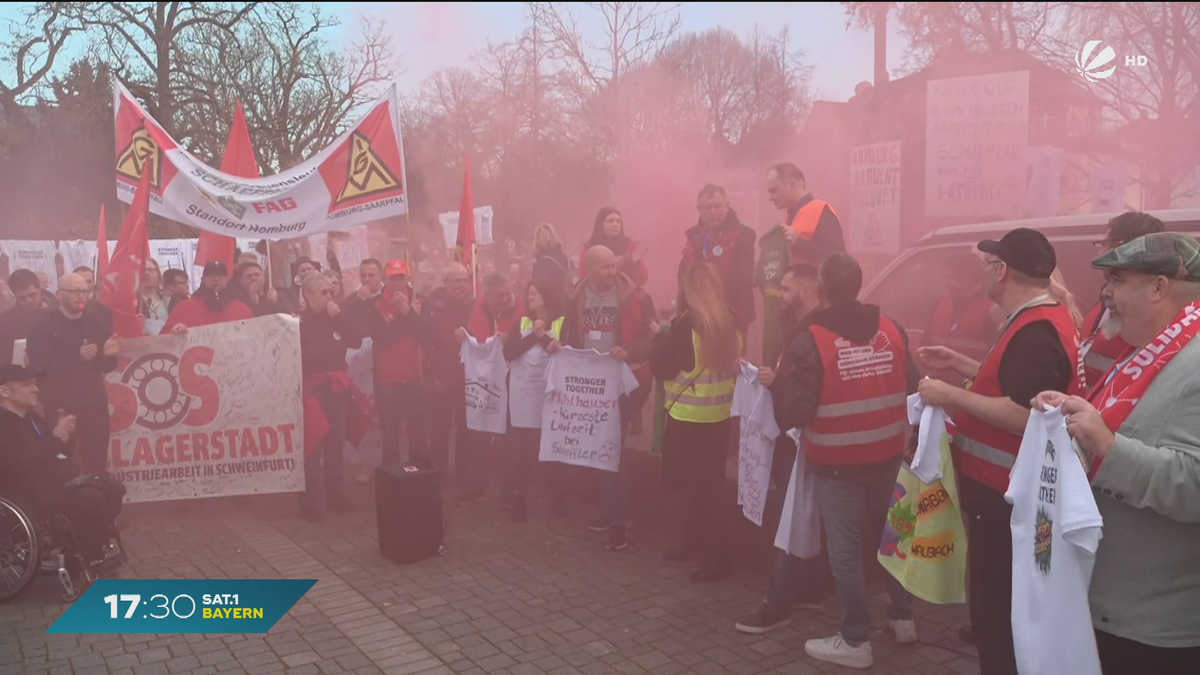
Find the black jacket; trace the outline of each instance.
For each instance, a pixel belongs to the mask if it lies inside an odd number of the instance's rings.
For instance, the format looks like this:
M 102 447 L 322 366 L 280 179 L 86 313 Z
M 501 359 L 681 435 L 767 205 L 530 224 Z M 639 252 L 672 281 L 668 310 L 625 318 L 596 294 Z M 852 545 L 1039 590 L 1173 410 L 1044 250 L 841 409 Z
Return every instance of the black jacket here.
M 722 279 L 727 300 L 737 315 L 741 326 L 748 326 L 755 318 L 755 300 L 753 291 L 755 282 L 755 247 L 757 235 L 750 227 L 741 224 L 735 211 L 730 209 L 725 220 L 714 233 L 710 233 L 708 226 L 701 222 L 686 231 L 685 253 L 678 269 L 678 274 L 680 282 L 689 264 L 705 260 L 706 236 L 717 240 L 724 233 L 735 230 L 737 237 L 733 250 L 721 254 L 732 256 L 727 278 Z
M 34 411 L 23 417 L 0 407 L 0 493 L 13 497 L 34 510 L 42 512 L 59 499 L 66 483 L 80 473 L 78 469 L 68 458 L 68 445 L 52 435 L 53 429 Z
M 343 371 L 347 369 L 346 356 L 347 350 L 360 348 L 362 344 L 362 336 L 344 311 L 334 318 L 327 313 L 319 313 L 306 309 L 301 312 L 299 329 L 301 349 L 302 372 L 305 377 L 333 371 Z
M 810 327 L 817 324 L 853 342 L 860 343 L 871 341 L 880 327 L 880 311 L 878 306 L 855 303 L 818 310 L 808 317 L 805 327 L 797 332 L 786 348 L 780 370 L 771 388 L 775 403 L 776 420 L 781 430 L 802 429 L 815 418 L 821 396 L 824 377 L 823 363 Z M 907 393 L 916 393 L 919 377 L 919 372 L 909 350 L 906 361 Z M 908 345 L 907 336 L 902 327 L 897 324 L 907 351 Z
M 27 353 L 32 371 L 44 375 L 39 384 L 45 410 L 53 412 L 59 407 L 72 414 L 82 410 L 100 408 L 107 409 L 108 401 L 104 380 L 106 373 L 116 369 L 118 358 L 103 356 L 103 346 L 112 335 L 111 325 L 93 312 L 85 311 L 79 319 L 69 319 L 60 311 L 56 310 L 49 313 L 29 331 Z M 89 361 L 84 361 L 79 353 L 85 341 L 96 345 L 99 353 Z
M 839 220 L 830 207 L 826 206 L 819 219 L 818 224 L 811 241 L 798 239 L 794 246 L 799 252 L 803 260 L 817 266 L 831 253 L 847 251 L 843 231 Z M 815 199 L 810 193 L 796 205 L 787 211 L 787 226 L 792 223 L 800 209 Z M 793 260 L 793 262 L 800 262 L 801 260 Z
M 564 297 L 571 288 L 573 284 L 570 261 L 560 248 L 556 248 L 539 252 L 536 257 L 532 269 L 531 280 L 543 282 L 555 289 L 560 289 Z

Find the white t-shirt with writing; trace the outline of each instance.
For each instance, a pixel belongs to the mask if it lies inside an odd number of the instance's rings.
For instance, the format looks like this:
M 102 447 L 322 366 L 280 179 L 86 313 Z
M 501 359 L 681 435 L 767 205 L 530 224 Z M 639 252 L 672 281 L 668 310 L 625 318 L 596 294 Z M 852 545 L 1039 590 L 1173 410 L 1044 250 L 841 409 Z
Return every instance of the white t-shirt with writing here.
M 1011 524 L 1013 545 L 1012 626 L 1016 659 L 1020 675 L 1101 675 L 1088 598 L 1088 591 L 1097 548 L 1102 536 L 1102 521 L 1084 467 L 1067 432 L 1064 417 L 1059 409 L 1044 412 L 1032 410 L 1005 497 L 1013 506 Z
M 509 405 L 510 420 L 513 427 L 540 429 L 542 425 L 542 411 L 547 389 L 547 377 L 550 355 L 540 344 L 536 344 L 520 357 L 510 363 L 509 390 L 510 388 Z M 521 332 L 523 338 L 532 333 L 532 329 Z
M 780 433 L 774 414 L 773 398 L 769 390 L 758 381 L 758 367 L 742 360 L 736 384 L 730 416 L 739 417 L 738 502 L 746 518 L 761 527 L 768 492 L 775 442 Z
M 551 357 L 547 373 L 547 384 L 542 417 L 540 461 L 554 461 L 612 471 L 618 471 L 622 446 L 619 400 L 638 388 L 638 383 L 629 366 L 595 350 L 581 350 L 565 347 Z
M 481 344 L 472 336 L 468 336 L 461 346 L 461 360 L 464 365 L 467 427 L 472 430 L 501 434 L 507 432 L 507 394 L 506 377 L 508 373 L 508 364 L 503 355 L 503 337 L 494 335 Z
M 52 291 L 56 290 L 59 277 L 56 256 L 58 249 L 53 241 L 43 240 L 0 240 L 0 253 L 7 255 L 10 273 L 19 269 L 27 269 L 36 273 L 45 274 L 49 284 L 48 289 Z

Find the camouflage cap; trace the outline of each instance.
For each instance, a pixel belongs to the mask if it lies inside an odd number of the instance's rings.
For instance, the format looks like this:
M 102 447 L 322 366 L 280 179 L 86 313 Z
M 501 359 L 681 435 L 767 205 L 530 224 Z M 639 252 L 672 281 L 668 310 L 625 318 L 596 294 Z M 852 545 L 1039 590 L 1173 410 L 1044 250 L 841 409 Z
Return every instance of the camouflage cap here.
M 1092 266 L 1097 269 L 1126 270 L 1166 276 L 1170 278 L 1191 281 L 1200 281 L 1200 242 L 1189 236 L 1174 232 L 1162 232 L 1141 236 L 1102 255 L 1092 261 Z

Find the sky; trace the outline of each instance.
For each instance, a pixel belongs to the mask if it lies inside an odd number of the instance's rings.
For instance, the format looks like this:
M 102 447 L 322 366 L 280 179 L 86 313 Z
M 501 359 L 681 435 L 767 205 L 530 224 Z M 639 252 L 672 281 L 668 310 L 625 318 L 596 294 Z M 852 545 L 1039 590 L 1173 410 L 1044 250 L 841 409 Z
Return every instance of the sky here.
M 416 92 L 424 79 L 441 67 L 470 65 L 471 56 L 484 48 L 489 41 L 502 42 L 515 38 L 523 28 L 526 11 L 525 2 L 408 3 L 360 2 L 351 3 L 317 3 L 328 13 L 342 19 L 342 26 L 329 34 L 332 41 L 352 40 L 362 16 L 384 18 L 393 34 L 393 46 L 403 71 L 397 82 L 402 93 Z M 805 62 L 813 67 L 812 92 L 818 100 L 848 101 L 859 82 L 873 80 L 873 33 L 853 27 L 847 29 L 845 12 L 837 2 L 796 3 L 788 2 L 704 3 L 683 3 L 681 31 L 701 32 L 720 25 L 743 37 L 759 25 L 770 34 L 787 24 L 795 41 L 806 53 Z M 888 65 L 893 74 L 903 58 L 905 46 L 893 19 L 888 35 Z M 21 10 L 30 3 L 0 3 L 0 26 L 22 18 Z M 69 58 L 82 53 L 82 39 L 71 45 Z
M 469 65 L 471 55 L 485 47 L 488 41 L 502 42 L 516 37 L 523 28 L 526 9 L 520 2 L 407 3 L 360 2 L 356 3 L 320 3 L 328 12 L 342 19 L 344 35 L 351 33 L 361 16 L 385 18 L 394 35 L 393 47 L 399 56 L 404 73 L 397 80 L 401 92 L 414 92 L 423 80 L 439 68 Z M 812 92 L 818 100 L 848 101 L 859 82 L 873 80 L 873 33 L 846 26 L 846 14 L 839 3 L 750 2 L 746 3 L 683 3 L 681 30 L 700 32 L 720 25 L 744 37 L 758 24 L 771 34 L 787 24 L 796 43 L 806 51 L 806 63 L 813 66 Z M 902 61 L 905 47 L 893 20 L 888 41 L 888 64 L 893 73 Z

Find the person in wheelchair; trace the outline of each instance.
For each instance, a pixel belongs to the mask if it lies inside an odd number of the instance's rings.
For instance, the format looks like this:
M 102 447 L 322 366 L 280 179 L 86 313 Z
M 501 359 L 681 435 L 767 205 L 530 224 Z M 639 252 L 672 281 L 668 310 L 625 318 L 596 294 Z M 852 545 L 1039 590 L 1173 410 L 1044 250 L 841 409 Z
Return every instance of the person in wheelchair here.
M 71 525 L 79 555 L 89 564 L 103 559 L 107 545 L 115 531 L 115 523 L 126 490 L 120 482 L 110 477 L 83 474 L 71 458 L 67 441 L 74 431 L 75 417 L 61 416 L 53 430 L 48 428 L 43 419 L 35 410 L 39 394 L 37 376 L 22 366 L 4 364 L 0 369 L 0 493 L 23 504 L 40 518 L 56 515 L 65 516 Z

